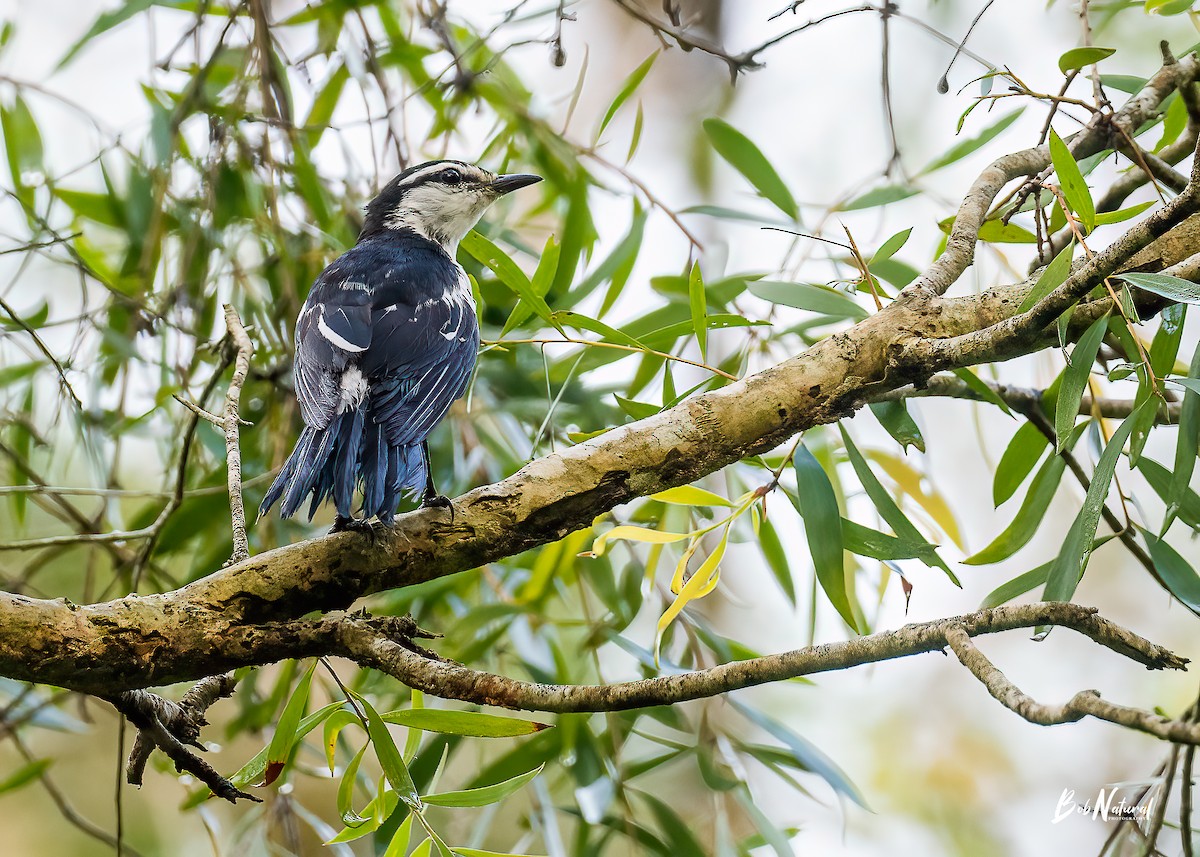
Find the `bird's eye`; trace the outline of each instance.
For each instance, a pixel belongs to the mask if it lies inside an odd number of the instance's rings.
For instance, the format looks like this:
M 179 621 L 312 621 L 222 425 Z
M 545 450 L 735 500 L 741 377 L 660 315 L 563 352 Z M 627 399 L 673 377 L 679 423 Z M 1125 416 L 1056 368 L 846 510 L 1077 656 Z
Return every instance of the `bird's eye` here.
M 462 174 L 456 169 L 451 168 L 443 171 L 441 174 L 441 179 L 443 183 L 450 185 L 457 185 L 461 183 L 463 179 Z

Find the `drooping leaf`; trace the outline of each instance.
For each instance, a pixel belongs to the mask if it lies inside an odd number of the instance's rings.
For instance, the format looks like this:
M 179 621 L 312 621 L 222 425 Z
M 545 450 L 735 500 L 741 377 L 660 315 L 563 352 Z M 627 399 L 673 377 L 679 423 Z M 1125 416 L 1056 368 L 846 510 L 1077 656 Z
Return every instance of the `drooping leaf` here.
M 1124 280 L 1139 288 L 1172 300 L 1190 303 L 1200 303 L 1200 285 L 1171 275 L 1148 273 L 1125 273 L 1113 275 L 1115 278 Z
M 850 627 L 857 630 L 857 624 L 847 589 L 840 516 L 836 494 L 825 470 L 804 444 L 799 443 L 792 461 L 797 480 L 797 496 L 800 510 L 805 522 L 805 535 L 813 561 L 817 579 L 830 602 Z
M 275 781 L 282 772 L 297 739 L 297 731 L 307 705 L 310 685 L 317 663 L 315 658 L 313 662 L 301 677 L 280 716 L 268 748 L 266 766 L 263 779 L 259 786 L 266 786 Z
M 1147 543 L 1156 570 L 1172 595 L 1193 612 L 1200 615 L 1200 577 L 1195 570 L 1175 549 L 1148 530 L 1143 529 L 1141 532 Z
M 1062 139 L 1051 129 L 1049 141 L 1049 146 L 1053 165 L 1067 203 L 1080 220 L 1089 233 L 1094 229 L 1096 214 L 1090 190 L 1085 181 L 1079 165 Z
M 791 193 L 775 169 L 755 144 L 739 131 L 721 119 L 711 118 L 701 123 L 713 147 L 721 156 L 744 176 L 757 191 L 791 219 L 796 220 L 799 214 L 798 207 Z
M 925 452 L 925 443 L 920 430 L 903 401 L 883 401 L 869 404 L 869 408 L 880 423 L 905 451 L 909 445 L 915 446 L 920 452 Z
M 1096 531 L 1122 449 L 1143 409 L 1157 407 L 1157 400 L 1152 399 L 1142 405 L 1123 421 L 1107 444 L 1098 461 L 1082 507 L 1071 526 L 1049 573 L 1043 597 L 1047 601 L 1069 601 L 1086 569 L 1093 547 Z
M 688 281 L 689 306 L 695 335 L 700 352 L 702 361 L 707 359 L 707 302 L 704 283 L 700 270 L 699 262 L 695 261 L 692 266 Z
M 880 516 L 893 530 L 899 538 L 913 543 L 927 544 L 926 540 L 903 513 L 887 491 L 879 481 L 844 427 L 838 424 L 849 460 L 861 484 Z M 931 558 L 925 562 L 943 570 L 955 585 L 961 585 L 949 567 L 930 545 Z
M 920 174 L 924 175 L 949 165 L 973 153 L 996 137 L 1009 127 L 1023 114 L 1023 108 L 1000 117 L 996 122 L 986 128 L 977 135 L 960 141 L 941 156 L 935 159 L 922 169 Z
M 534 312 L 546 322 L 558 327 L 544 298 L 534 292 L 531 281 L 517 265 L 498 247 L 477 231 L 472 230 L 462 240 L 459 248 L 492 270 L 500 281 L 508 287 L 532 308 Z
M 904 200 L 917 195 L 920 191 L 914 188 L 898 185 L 885 185 L 868 191 L 843 205 L 839 210 L 846 211 L 853 211 L 876 207 Z
M 1081 337 L 1072 351 L 1058 394 L 1055 413 L 1055 426 L 1058 451 L 1062 450 L 1073 429 L 1078 416 L 1083 394 L 1101 343 L 1108 327 L 1108 318 L 1107 314 L 1094 321 Z
M 747 289 L 757 297 L 767 301 L 838 318 L 864 319 L 869 313 L 850 297 L 842 292 L 822 285 L 803 283 L 794 283 L 771 281 L 759 281 L 748 284 Z
M 868 808 L 865 799 L 859 790 L 841 769 L 818 748 L 806 739 L 772 718 L 734 698 L 730 698 L 729 702 L 734 708 L 777 740 L 784 744 L 803 768 L 819 775 L 835 790 L 863 808 Z
M 993 480 L 993 495 L 994 505 L 998 507 L 1010 498 L 1033 470 L 1049 443 L 1042 431 L 1031 422 L 1026 422 L 1014 434 L 997 465 Z
M 1010 525 L 985 548 L 963 562 L 972 565 L 980 565 L 998 562 L 1013 555 L 1030 540 L 1044 521 L 1046 512 L 1055 494 L 1065 468 L 1065 459 L 1059 455 L 1052 455 L 1039 470 L 1032 481 L 1027 496 Z

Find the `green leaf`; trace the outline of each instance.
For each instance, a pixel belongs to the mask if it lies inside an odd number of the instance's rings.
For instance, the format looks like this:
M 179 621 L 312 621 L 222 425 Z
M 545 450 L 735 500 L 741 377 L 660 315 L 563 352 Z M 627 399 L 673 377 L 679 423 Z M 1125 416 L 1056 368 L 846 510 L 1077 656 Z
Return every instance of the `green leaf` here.
M 1096 63 L 1116 53 L 1116 48 L 1093 46 L 1071 48 L 1060 56 L 1058 63 L 1061 72 L 1065 74 L 1072 70 L 1079 69 Z
M 1049 571 L 1053 563 L 1047 562 L 1031 570 L 1018 575 L 990 592 L 983 600 L 979 609 L 990 609 L 1006 603 L 1019 596 L 1024 594 L 1045 583 Z
M 1130 75 L 1106 74 L 1101 74 L 1100 79 L 1104 87 L 1124 92 L 1128 94 L 1135 94 L 1144 88 L 1148 82 L 1146 78 Z
M 921 192 L 916 189 L 899 185 L 885 185 L 868 191 L 835 210 L 848 211 L 860 210 L 889 204 L 913 197 Z
M 700 270 L 699 261 L 694 261 L 688 279 L 689 305 L 694 330 L 701 356 L 701 361 L 707 360 L 707 302 L 704 284 Z
M 794 221 L 799 217 L 799 209 L 789 190 L 774 168 L 755 144 L 743 134 L 721 119 L 711 118 L 701 123 L 716 152 L 743 175 L 758 192 Z
M 884 561 L 893 561 L 912 558 L 921 558 L 927 565 L 936 566 L 939 561 L 934 546 L 922 541 L 918 542 L 910 541 L 886 534 L 842 517 L 841 523 L 844 549 L 854 554 Z
M 804 444 L 799 443 L 792 461 L 797 480 L 797 495 L 800 512 L 804 519 L 805 535 L 813 561 L 817 579 L 828 598 L 850 628 L 859 630 L 847 590 L 842 541 L 841 520 L 836 494 L 825 470 Z
M 42 775 L 53 763 L 53 759 L 42 758 L 33 760 L 23 765 L 11 774 L 0 781 L 0 794 L 17 790 Z
M 85 34 L 73 44 L 57 65 L 55 71 L 60 70 L 70 62 L 92 39 L 140 14 L 153 6 L 180 6 L 182 2 L 164 2 L 164 0 L 125 0 L 117 8 L 100 15 Z
M 842 770 L 826 755 L 812 743 L 784 725 L 734 698 L 729 698 L 729 703 L 743 715 L 786 746 L 802 769 L 816 774 L 821 777 L 837 792 L 847 797 L 866 810 L 867 805 L 862 794 Z
M 1070 528 L 1048 576 L 1043 598 L 1047 601 L 1070 601 L 1090 559 L 1097 527 L 1121 451 L 1144 408 L 1157 408 L 1157 398 L 1151 398 L 1125 419 L 1115 432 L 1102 453 L 1096 466 L 1082 507 Z
M 1065 143 L 1055 132 L 1051 129 L 1049 143 L 1052 162 L 1067 203 L 1079 218 L 1088 232 L 1094 230 L 1096 214 L 1090 191 L 1083 177 L 1078 164 Z
M 1142 534 L 1146 541 L 1156 570 L 1172 595 L 1195 613 L 1200 614 L 1200 577 L 1187 561 L 1172 547 L 1149 531 L 1142 528 Z
M 1101 213 L 1097 213 L 1095 222 L 1097 226 L 1114 224 L 1126 221 L 1144 212 L 1150 208 L 1155 204 L 1155 200 L 1149 200 L 1117 211 Z
M 846 294 L 823 285 L 772 281 L 756 281 L 748 284 L 747 289 L 755 296 L 770 302 L 839 318 L 864 319 L 870 314 Z
M 477 231 L 472 230 L 462 240 L 459 248 L 493 271 L 501 282 L 519 296 L 542 319 L 556 328 L 560 329 L 543 297 L 535 293 L 530 280 L 518 266 L 498 247 Z
M 1015 122 L 1023 113 L 1023 108 L 1002 117 L 974 137 L 965 139 L 956 144 L 945 153 L 928 164 L 919 174 L 927 174 L 942 168 L 959 160 L 971 154 L 995 138 Z
M 1058 394 L 1055 413 L 1055 426 L 1058 452 L 1062 450 L 1073 429 L 1078 416 L 1083 394 L 1101 343 L 1108 327 L 1108 317 L 1107 313 L 1091 324 L 1078 341 L 1071 353 Z
M 544 763 L 534 769 L 502 782 L 477 788 L 426 795 L 423 800 L 427 804 L 452 807 L 476 807 L 497 803 L 513 793 L 535 778 L 544 768 Z
M 1194 529 L 1200 529 L 1200 496 L 1190 488 L 1186 482 L 1177 481 L 1174 474 L 1162 465 L 1144 455 L 1139 457 L 1136 466 L 1152 489 L 1168 506 L 1168 510 L 1174 509 L 1180 520 Z
M 961 380 L 973 391 L 980 396 L 982 400 L 995 405 L 1003 412 L 1009 416 L 1013 416 L 1011 410 L 1002 397 L 970 368 L 964 367 L 953 370 L 953 374 Z
M 1031 422 L 1026 422 L 1015 433 L 1006 448 L 996 468 L 993 481 L 993 495 L 994 505 L 998 507 L 1012 496 L 1028 476 L 1047 447 L 1049 442 L 1041 430 Z
M 533 293 L 544 299 L 551 287 L 556 274 L 561 254 L 561 246 L 554 235 L 549 235 L 539 258 L 539 262 L 530 283 Z M 528 319 L 534 313 L 529 304 L 523 301 L 518 301 L 501 331 L 501 336 L 505 335 Z
M 909 445 L 915 446 L 920 452 L 925 452 L 925 443 L 919 428 L 908 411 L 906 405 L 903 401 L 884 401 L 869 404 L 869 408 L 880 423 L 905 451 Z
M 1051 455 L 1035 476 L 1024 501 L 1010 525 L 985 548 L 963 562 L 969 565 L 982 565 L 998 562 L 1011 556 L 1028 543 L 1045 519 L 1046 512 L 1055 494 L 1065 468 L 1065 459 L 1059 455 Z
M 869 267 L 882 263 L 888 260 L 906 244 L 912 232 L 912 228 L 910 227 L 891 236 L 872 256 L 870 260 Z
M 899 538 L 911 543 L 927 544 L 926 540 L 903 513 L 880 482 L 844 427 L 839 422 L 839 428 L 849 460 L 863 488 L 880 516 L 893 530 Z M 945 562 L 930 545 L 930 558 L 925 560 L 927 564 L 942 569 L 955 585 L 962 586 L 957 578 Z
M 267 762 L 263 780 L 257 786 L 266 786 L 275 781 L 282 772 L 297 739 L 297 731 L 307 705 L 310 685 L 317 663 L 316 659 L 301 677 L 281 714 L 267 751 Z
M 606 341 L 642 349 L 648 349 L 642 342 L 618 329 L 609 326 L 597 320 L 576 312 L 563 310 L 557 310 L 552 315 L 552 319 L 565 326 L 597 333 Z
M 978 233 L 979 240 L 991 243 L 1037 244 L 1037 236 L 1023 227 L 1015 223 L 1004 224 L 999 218 L 985 220 L 981 226 Z M 947 235 L 951 233 L 954 223 L 954 218 L 948 218 L 938 223 L 939 229 Z
M 498 716 L 475 712 L 421 708 L 391 711 L 380 716 L 382 721 L 414 729 L 445 734 L 487 738 L 511 737 L 529 735 L 552 727 L 548 724 L 518 718 Z
M 758 536 L 758 546 L 763 555 L 772 574 L 792 606 L 796 605 L 795 584 L 787 553 L 773 524 L 765 518 L 760 525 Z
M 727 498 L 697 486 L 686 485 L 665 490 L 650 496 L 650 499 L 665 503 L 688 506 L 712 507 L 711 506 L 730 507 L 734 506 Z
M 598 140 L 619 109 L 624 104 L 646 77 L 661 51 L 656 51 L 648 57 L 626 78 L 616 96 L 609 106 L 603 118 L 595 135 L 595 140 Z
M 1187 386 L 1182 402 L 1176 444 L 1173 473 L 1170 478 L 1170 485 L 1164 500 L 1168 506 L 1162 530 L 1164 534 L 1184 504 L 1194 470 L 1200 438 L 1200 391 Z M 1194 351 L 1189 370 L 1189 379 L 1200 378 L 1200 343 Z M 1144 459 L 1139 457 L 1139 466 Z
M 265 747 L 228 779 L 235 786 L 241 788 L 260 780 L 267 766 L 268 747 Z M 328 704 L 302 719 L 294 734 L 294 742 L 298 742 L 316 727 L 343 707 L 344 702 L 339 700 Z M 184 810 L 199 805 L 212 793 L 205 787 L 190 794 L 181 805 Z
M 349 70 L 345 64 L 339 64 L 329 76 L 327 81 L 314 98 L 312 105 L 303 125 L 303 129 L 307 136 L 307 144 L 310 149 L 315 148 L 328 127 L 346 84 L 350 77 Z
M 1114 278 L 1124 280 L 1139 288 L 1169 299 L 1189 303 L 1200 303 L 1200 286 L 1193 282 L 1169 275 L 1148 273 L 1124 273 L 1112 275 Z
M 44 154 L 41 135 L 36 122 L 24 100 L 17 94 L 11 107 L 0 106 L 0 129 L 3 133 L 7 158 L 11 176 L 20 197 L 27 206 L 33 203 L 32 189 L 25 182 L 26 174 L 31 172 L 40 173 L 44 170 L 43 159 Z
M 623 397 L 618 394 L 613 394 L 616 401 L 621 409 L 635 420 L 640 420 L 645 419 L 658 413 L 662 410 L 659 406 L 630 399 Z
M 1065 281 L 1070 273 L 1074 247 L 1072 240 L 1054 258 L 1046 267 L 1020 305 L 1017 313 L 1025 313 Z
M 385 723 L 378 713 L 362 695 L 350 691 L 366 713 L 368 733 L 375 748 L 376 757 L 389 783 L 401 800 L 410 807 L 419 811 L 422 805 L 421 798 L 409 772 Z

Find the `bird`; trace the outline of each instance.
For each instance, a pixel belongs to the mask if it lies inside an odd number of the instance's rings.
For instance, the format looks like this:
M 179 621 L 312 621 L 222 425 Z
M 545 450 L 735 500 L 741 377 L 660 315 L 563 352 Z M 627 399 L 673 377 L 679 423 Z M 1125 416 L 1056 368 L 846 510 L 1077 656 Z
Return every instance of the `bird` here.
M 282 518 L 292 517 L 307 500 L 309 521 L 325 500 L 332 499 L 337 512 L 332 532 L 351 530 L 371 532 L 372 519 L 391 526 L 402 498 L 422 492 L 421 506 L 453 509 L 448 499 L 438 493 L 431 473 L 428 436 L 466 389 L 476 363 L 480 339 L 472 285 L 456 257 L 459 242 L 475 226 L 486 209 L 500 197 L 542 180 L 533 174 L 498 175 L 463 161 L 438 159 L 400 171 L 369 203 L 356 245 L 328 265 L 316 279 L 297 318 L 295 333 L 294 386 L 304 426 L 295 446 L 261 503 L 260 518 L 278 501 Z M 352 514 L 355 492 L 361 496 L 360 518 Z

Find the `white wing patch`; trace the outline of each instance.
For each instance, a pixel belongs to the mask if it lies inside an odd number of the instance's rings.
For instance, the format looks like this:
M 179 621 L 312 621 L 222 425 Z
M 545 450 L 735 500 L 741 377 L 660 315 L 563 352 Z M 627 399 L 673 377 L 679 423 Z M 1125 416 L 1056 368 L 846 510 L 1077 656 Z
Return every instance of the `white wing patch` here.
M 350 342 L 329 327 L 325 321 L 323 312 L 318 319 L 318 330 L 331 344 L 343 350 L 354 353 L 360 353 L 366 350 L 366 347 L 359 346 Z

